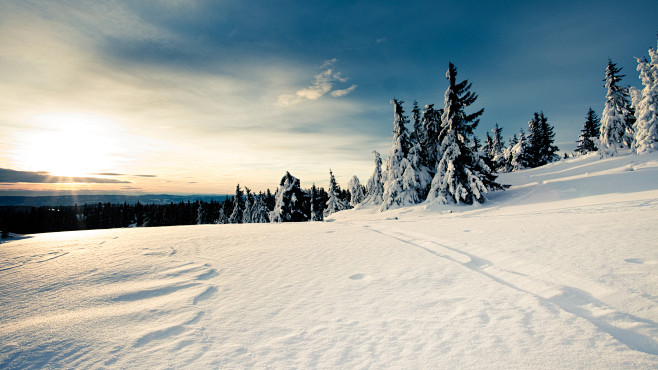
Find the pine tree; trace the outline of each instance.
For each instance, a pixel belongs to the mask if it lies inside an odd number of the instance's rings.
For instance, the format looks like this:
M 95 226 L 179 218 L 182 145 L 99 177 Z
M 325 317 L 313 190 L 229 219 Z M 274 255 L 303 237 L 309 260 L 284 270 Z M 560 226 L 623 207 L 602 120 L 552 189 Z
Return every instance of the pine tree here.
M 422 119 L 421 119 L 423 130 L 420 138 L 421 148 L 420 156 L 422 165 L 427 169 L 430 177 L 434 177 L 438 162 L 437 154 L 439 149 L 439 144 L 438 137 L 441 124 L 441 115 L 443 110 L 436 111 L 433 104 L 426 105 L 422 113 Z
M 234 224 L 239 224 L 243 222 L 242 217 L 243 217 L 244 209 L 243 191 L 240 188 L 239 183 L 236 187 L 236 191 L 235 195 L 233 199 L 233 207 L 232 212 L 229 218 L 229 223 Z
M 271 222 L 297 222 L 308 221 L 310 214 L 310 200 L 307 194 L 300 187 L 300 181 L 288 172 L 281 180 L 280 185 L 275 194 L 275 204 L 274 209 L 270 214 L 270 218 Z
M 199 202 L 199 204 L 197 210 L 197 216 L 196 223 L 197 225 L 201 225 L 205 223 L 204 221 L 205 219 L 205 211 L 204 206 L 205 202 Z
M 225 200 L 221 205 L 219 209 L 218 218 L 216 222 L 218 224 L 225 224 L 229 223 L 229 219 L 227 215 L 227 203 Z
M 361 185 L 359 179 L 355 174 L 352 178 L 348 184 L 349 191 L 351 195 L 350 204 L 353 208 L 363 202 L 365 196 Z
M 255 197 L 254 202 L 253 209 L 252 213 L 251 222 L 256 223 L 269 223 L 269 210 L 265 202 L 265 195 L 261 192 Z
M 347 209 L 347 204 L 340 197 L 340 193 L 341 191 L 339 187 L 331 170 L 330 171 L 330 180 L 328 190 L 328 198 L 324 212 L 324 218 L 334 213 Z
M 394 99 L 390 102 L 394 105 L 394 133 L 389 156 L 387 160 L 383 199 L 380 209 L 383 211 L 392 208 L 415 204 L 420 202 L 429 181 L 427 180 L 429 176 L 420 163 L 420 143 L 408 143 L 404 145 L 405 139 L 408 135 L 405 125 L 407 120 L 402 107 L 402 102 Z
M 640 78 L 644 87 L 641 91 L 637 91 L 635 99 L 636 113 L 635 140 L 633 147 L 637 154 L 649 153 L 658 149 L 658 51 L 651 48 L 649 50 L 650 61 L 645 58 L 636 58 L 638 63 L 637 69 L 640 73 Z
M 471 86 L 466 79 L 458 84 L 456 80 L 457 70 L 451 62 L 445 77 L 449 80 L 449 86 L 445 93 L 445 106 L 441 120 L 442 124 L 440 136 L 441 140 L 439 151 L 441 155 L 436 174 L 432 181 L 427 201 L 443 204 L 460 203 L 471 204 L 476 201 L 482 203 L 485 199 L 484 194 L 490 190 L 503 189 L 501 185 L 495 182 L 496 177 L 478 154 L 472 151 L 470 144 L 470 138 L 479 121 L 478 117 L 483 114 L 483 109 L 467 115 L 465 109 L 476 101 L 477 95 L 470 91 Z
M 555 154 L 559 149 L 553 144 L 555 135 L 552 126 L 548 123 L 547 119 L 542 112 L 538 113 L 535 112 L 533 117 L 528 124 L 528 131 L 527 140 L 528 150 L 527 167 L 532 168 L 542 166 L 560 159 L 559 155 Z
M 515 134 L 510 143 L 510 148 L 508 157 L 509 163 L 509 171 L 515 171 L 531 167 L 530 166 L 528 143 L 524 132 L 521 128 L 518 138 Z
M 245 187 L 244 212 L 243 210 L 242 222 L 245 223 L 250 223 L 252 222 L 253 210 L 253 201 L 254 203 L 253 197 L 249 188 Z
M 599 143 L 601 151 L 601 155 L 613 156 L 618 154 L 618 149 L 630 147 L 634 137 L 633 130 L 633 125 L 635 121 L 633 110 L 628 99 L 629 92 L 627 87 L 619 86 L 621 79 L 625 75 L 620 75 L 621 68 L 617 68 L 615 64 L 609 59 L 606 69 L 605 86 L 607 90 L 605 107 L 602 114 L 599 138 Z
M 590 107 L 587 114 L 583 129 L 580 134 L 576 151 L 577 152 L 584 155 L 590 152 L 598 151 L 596 143 L 597 138 L 600 131 L 600 121 L 593 109 Z
M 381 155 L 376 151 L 371 151 L 375 159 L 375 167 L 371 176 L 367 183 L 367 193 L 365 198 L 362 204 L 371 204 L 378 205 L 382 203 L 384 190 L 383 187 L 383 178 L 381 169 L 382 165 Z
M 494 128 L 491 131 L 493 135 L 491 137 L 491 149 L 489 154 L 493 167 L 493 171 L 498 171 L 504 168 L 505 164 L 505 157 L 504 153 L 505 149 L 504 144 L 504 140 L 502 137 L 502 128 L 496 123 Z

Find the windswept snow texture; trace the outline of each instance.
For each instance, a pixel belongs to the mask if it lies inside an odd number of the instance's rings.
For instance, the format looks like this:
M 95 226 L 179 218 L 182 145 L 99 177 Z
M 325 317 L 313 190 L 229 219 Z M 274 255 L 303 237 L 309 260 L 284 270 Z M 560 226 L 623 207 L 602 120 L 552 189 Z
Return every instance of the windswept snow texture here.
M 508 191 L 491 193 L 487 203 L 473 207 L 421 205 L 380 213 L 376 206 L 339 212 L 323 223 L 212 225 L 39 234 L 0 244 L 0 368 L 81 367 L 143 368 L 559 368 L 658 368 L 658 155 L 612 157 L 600 161 L 596 154 L 501 176 L 499 181 L 513 185 Z

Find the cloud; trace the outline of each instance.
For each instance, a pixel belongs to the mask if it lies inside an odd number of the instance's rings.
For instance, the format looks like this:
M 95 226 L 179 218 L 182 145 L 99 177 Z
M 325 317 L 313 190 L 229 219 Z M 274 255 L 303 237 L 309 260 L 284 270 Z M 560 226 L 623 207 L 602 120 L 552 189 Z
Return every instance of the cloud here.
M 139 175 L 133 175 L 136 177 L 153 178 L 157 177 L 157 175 L 141 174 Z
M 72 177 L 50 176 L 48 172 L 42 172 L 44 171 L 37 172 L 19 171 L 8 169 L 0 168 L 0 182 L 7 183 L 115 183 L 131 183 L 127 181 L 121 181 L 113 179 L 109 179 L 88 177 Z
M 339 61 L 335 58 L 323 62 L 320 68 L 325 70 L 315 76 L 313 81 L 310 86 L 299 90 L 294 94 L 288 94 L 280 95 L 278 99 L 277 105 L 282 106 L 289 106 L 297 104 L 305 100 L 317 100 L 331 91 L 331 97 L 343 97 L 356 89 L 357 85 L 355 84 L 345 89 L 332 90 L 337 82 L 346 83 L 350 78 L 343 77 L 341 73 L 334 70 L 334 64 Z
M 336 97 L 341 97 L 348 94 L 353 91 L 358 87 L 356 86 L 358 85 L 354 84 L 349 87 L 350 88 L 339 90 L 335 90 L 331 92 L 331 96 Z

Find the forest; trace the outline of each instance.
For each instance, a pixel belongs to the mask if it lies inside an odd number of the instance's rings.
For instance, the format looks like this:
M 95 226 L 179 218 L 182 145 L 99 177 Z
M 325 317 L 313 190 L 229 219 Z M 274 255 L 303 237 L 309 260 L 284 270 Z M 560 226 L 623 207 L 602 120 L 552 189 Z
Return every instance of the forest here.
M 527 129 L 522 129 L 506 141 L 498 124 L 480 140 L 473 134 L 485 109 L 471 110 L 478 97 L 467 80 L 458 81 L 456 67 L 450 62 L 446 74 L 448 84 L 441 109 L 430 103 L 421 108 L 415 100 L 412 105 L 411 117 L 405 114 L 402 101 L 393 98 L 393 135 L 389 154 L 384 163 L 380 154 L 373 150 L 374 168 L 372 175 L 364 186 L 355 175 L 350 181 L 346 190 L 341 188 L 330 169 L 328 189 L 314 185 L 307 189 L 301 188 L 300 180 L 286 171 L 273 195 L 270 190 L 256 194 L 246 187 L 236 186 L 235 194 L 220 201 L 190 201 L 160 205 L 103 203 L 53 207 L 0 207 L 0 229 L 5 237 L 9 232 L 23 234 L 59 231 L 130 227 L 170 226 L 175 225 L 321 221 L 332 213 L 358 206 L 376 206 L 382 211 L 421 203 L 464 204 L 483 203 L 489 191 L 505 190 L 507 185 L 496 182 L 497 172 L 508 172 L 537 167 L 565 158 L 596 152 L 603 158 L 626 152 L 641 154 L 658 150 L 658 52 L 650 47 L 649 58 L 637 58 L 637 69 L 643 88 L 639 89 L 622 84 L 621 68 L 608 59 L 603 81 L 606 91 L 604 108 L 600 119 L 592 108 L 588 108 L 575 152 L 561 157 L 554 142 L 555 132 L 543 111 L 535 112 L 528 122 Z

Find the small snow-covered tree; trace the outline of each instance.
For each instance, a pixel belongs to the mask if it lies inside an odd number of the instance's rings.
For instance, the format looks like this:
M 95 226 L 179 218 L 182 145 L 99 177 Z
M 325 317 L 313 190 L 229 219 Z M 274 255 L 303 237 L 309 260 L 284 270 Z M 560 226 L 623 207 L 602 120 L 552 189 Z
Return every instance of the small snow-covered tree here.
M 633 110 L 628 99 L 628 88 L 619 85 L 624 75 L 620 75 L 621 68 L 617 68 L 615 64 L 609 59 L 606 69 L 605 82 L 605 86 L 607 90 L 605 107 L 602 114 L 599 138 L 599 142 L 601 155 L 613 156 L 618 154 L 618 148 L 629 148 L 632 143 L 634 135 L 633 130 L 635 119 Z
M 324 218 L 334 213 L 344 210 L 348 208 L 346 202 L 340 198 L 340 189 L 331 170 L 330 171 L 330 180 L 328 190 L 328 198 L 324 212 Z
M 633 146 L 637 154 L 649 153 L 658 149 L 658 49 L 649 48 L 650 61 L 645 58 L 636 58 L 638 63 L 637 69 L 640 73 L 640 78 L 644 87 L 643 89 L 636 92 L 634 102 L 637 120 L 635 125 L 635 140 Z
M 542 111 L 539 113 L 535 112 L 532 119 L 528 124 L 528 131 L 527 140 L 528 150 L 527 167 L 534 168 L 559 160 L 560 156 L 556 154 L 559 149 L 553 144 L 555 135 L 552 126 L 548 122 Z
M 199 204 L 197 210 L 197 220 L 196 224 L 199 225 L 200 225 L 204 224 L 206 211 L 204 206 L 205 202 L 199 202 Z
M 436 173 L 432 181 L 427 201 L 443 204 L 460 203 L 469 204 L 485 201 L 484 194 L 491 190 L 504 188 L 499 184 L 495 182 L 496 177 L 477 152 L 473 152 L 470 145 L 470 138 L 479 121 L 478 117 L 483 113 L 483 109 L 467 115 L 465 109 L 476 101 L 477 95 L 470 91 L 471 86 L 466 79 L 458 84 L 456 80 L 457 70 L 450 62 L 446 77 L 449 81 L 449 86 L 445 93 L 445 107 L 443 112 L 440 138 L 442 138 L 439 150 L 441 156 Z
M 256 223 L 269 223 L 269 210 L 265 202 L 265 196 L 260 191 L 259 195 L 254 197 L 254 203 L 252 209 L 251 218 L 251 222 Z
M 383 188 L 383 183 L 381 167 L 382 167 L 382 162 L 380 154 L 376 151 L 371 151 L 375 159 L 375 167 L 372 174 L 367 183 L 366 187 L 367 193 L 365 198 L 362 204 L 371 204 L 378 205 L 382 203 L 382 199 L 384 191 Z
M 509 160 L 509 171 L 517 171 L 522 169 L 529 168 L 530 164 L 529 162 L 528 145 L 527 141 L 526 136 L 523 130 L 521 129 L 518 137 L 515 135 L 510 143 L 510 147 L 508 156 Z
M 243 223 L 252 223 L 253 207 L 254 200 L 249 188 L 245 187 L 245 191 L 244 208 L 242 220 Z
M 363 189 L 357 176 L 356 175 L 351 178 L 348 184 L 348 189 L 351 195 L 350 200 L 350 206 L 354 207 L 361 203 L 364 199 L 365 196 L 363 192 Z
M 243 222 L 242 217 L 243 217 L 244 209 L 243 191 L 240 188 L 239 183 L 236 187 L 236 191 L 235 195 L 233 199 L 233 209 L 228 222 L 232 224 L 239 224 Z
M 300 181 L 288 172 L 281 180 L 280 185 L 275 194 L 275 204 L 274 209 L 270 214 L 270 218 L 271 222 L 300 222 L 308 220 L 310 211 L 309 197 L 300 187 Z
M 593 109 L 590 107 L 587 114 L 585 123 L 578 140 L 577 144 L 576 152 L 583 154 L 588 154 L 586 153 L 597 151 L 596 141 L 598 137 L 600 130 L 600 123 L 599 119 Z
M 491 138 L 490 151 L 487 153 L 492 163 L 494 171 L 498 171 L 505 168 L 505 159 L 504 150 L 505 152 L 504 140 L 502 136 L 502 128 L 496 123 L 494 128 L 490 131 L 492 132 Z

